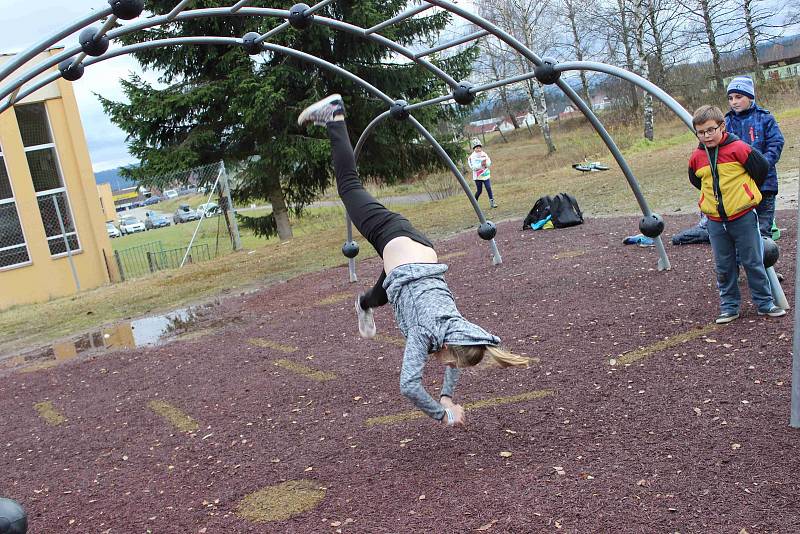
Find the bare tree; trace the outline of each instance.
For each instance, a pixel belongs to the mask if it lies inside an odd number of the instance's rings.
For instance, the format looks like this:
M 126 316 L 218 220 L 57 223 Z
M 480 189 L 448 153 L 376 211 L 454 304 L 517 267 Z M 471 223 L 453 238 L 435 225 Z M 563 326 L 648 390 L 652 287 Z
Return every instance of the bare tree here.
M 606 60 L 610 63 L 624 68 L 635 73 L 634 48 L 634 42 L 631 18 L 627 0 L 614 0 L 604 6 L 598 13 L 598 17 L 605 32 L 604 36 L 606 53 Z M 635 87 L 631 84 L 625 84 L 632 110 L 638 109 L 638 95 Z M 620 60 L 620 46 L 624 57 Z
M 595 0 L 560 0 L 556 8 L 556 12 L 567 31 L 563 34 L 570 37 L 565 42 L 557 43 L 559 47 L 568 50 L 568 56 L 572 56 L 578 61 L 583 61 L 592 55 L 592 48 L 595 43 L 596 28 L 593 14 L 599 10 Z M 592 108 L 591 99 L 586 71 L 581 70 L 580 75 L 582 95 L 590 109 Z
M 551 5 L 548 0 L 537 1 L 531 0 L 476 0 L 475 4 L 480 14 L 485 18 L 513 36 L 528 48 L 536 52 L 546 51 L 552 47 L 551 29 L 556 24 Z M 547 105 L 542 86 L 534 77 L 525 82 L 529 100 L 529 106 L 548 148 L 548 154 L 555 152 L 556 148 L 551 136 L 547 113 Z M 530 72 L 534 66 L 519 53 L 512 52 L 519 73 Z
M 737 36 L 741 35 L 741 9 L 730 0 L 679 0 L 680 4 L 685 8 L 687 16 L 690 20 L 687 31 L 696 38 L 697 43 L 707 47 L 711 54 L 712 60 L 712 74 L 717 90 L 723 93 L 725 89 L 721 64 L 721 53 L 729 48 Z M 700 27 L 693 27 L 691 19 L 698 23 Z
M 633 15 L 635 31 L 634 32 L 637 54 L 637 68 L 636 72 L 645 79 L 649 79 L 649 66 L 644 46 L 645 14 L 645 4 L 648 0 L 634 0 L 634 6 Z M 645 138 L 651 141 L 654 139 L 654 127 L 653 122 L 654 118 L 652 97 L 648 92 L 644 92 L 642 101 L 643 119 L 643 133 Z
M 476 61 L 474 73 L 480 77 L 485 82 L 489 82 L 504 79 L 515 74 L 515 68 L 513 60 L 509 51 L 503 48 L 497 40 L 484 40 L 481 54 Z M 508 116 L 515 130 L 520 127 L 516 119 L 516 114 L 512 108 L 508 85 L 503 85 L 489 95 L 490 100 L 498 100 L 503 114 Z
M 783 34 L 786 28 L 800 22 L 800 7 L 795 8 L 796 12 L 787 12 L 787 4 L 783 3 L 777 4 L 763 0 L 739 0 L 741 8 L 744 14 L 744 22 L 748 53 L 751 63 L 751 67 L 759 81 L 764 82 L 765 77 L 758 58 L 758 43 L 774 39 Z

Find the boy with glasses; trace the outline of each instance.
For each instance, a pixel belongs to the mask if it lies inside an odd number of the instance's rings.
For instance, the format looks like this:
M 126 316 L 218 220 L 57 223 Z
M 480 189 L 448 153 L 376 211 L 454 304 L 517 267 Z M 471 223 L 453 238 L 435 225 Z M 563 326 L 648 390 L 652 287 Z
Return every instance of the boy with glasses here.
M 701 193 L 699 208 L 709 218 L 707 227 L 716 265 L 717 283 L 721 301 L 720 314 L 715 321 L 718 325 L 728 323 L 739 317 L 741 297 L 738 286 L 738 274 L 737 255 L 746 272 L 752 299 L 760 315 L 775 317 L 785 315 L 785 311 L 775 305 L 763 261 L 763 246 L 755 210 L 762 198 L 759 188 L 764 182 L 769 170 L 769 163 L 760 152 L 730 133 L 726 132 L 724 116 L 718 107 L 705 105 L 697 109 L 693 117 L 693 125 L 700 143 L 691 156 L 689 162 L 689 180 Z

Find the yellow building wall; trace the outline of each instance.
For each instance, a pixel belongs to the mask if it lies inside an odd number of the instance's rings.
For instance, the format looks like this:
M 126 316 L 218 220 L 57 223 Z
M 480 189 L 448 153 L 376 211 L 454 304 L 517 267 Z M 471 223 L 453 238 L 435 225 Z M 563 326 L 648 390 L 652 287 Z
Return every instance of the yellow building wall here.
M 101 208 L 103 212 L 106 222 L 116 222 L 117 218 L 112 190 L 110 183 L 103 183 L 101 184 L 97 184 L 98 194 L 101 204 Z
M 66 191 L 81 249 L 72 257 L 82 291 L 110 282 L 106 261 L 112 272 L 112 278 L 118 279 L 111 245 L 105 227 L 106 216 L 102 209 L 76 101 L 70 83 L 60 79 L 55 83 L 62 98 L 48 99 L 45 103 Z M 67 255 L 57 258 L 51 257 L 15 114 L 12 108 L 0 114 L 0 139 L 31 261 L 29 265 L 0 270 L 0 310 L 16 305 L 43 301 L 76 293 L 77 287 Z

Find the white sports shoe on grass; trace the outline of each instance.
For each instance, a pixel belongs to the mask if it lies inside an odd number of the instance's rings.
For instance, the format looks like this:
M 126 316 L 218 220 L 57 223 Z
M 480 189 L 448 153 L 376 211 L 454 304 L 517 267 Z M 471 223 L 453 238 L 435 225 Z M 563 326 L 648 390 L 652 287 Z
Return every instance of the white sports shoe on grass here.
M 359 333 L 362 338 L 369 339 L 375 337 L 376 333 L 376 326 L 374 320 L 373 311 L 370 307 L 365 311 L 360 304 L 360 294 L 355 301 L 355 309 L 357 313 Z
M 341 95 L 337 94 L 332 94 L 313 104 L 305 108 L 298 117 L 298 125 L 301 126 L 306 123 L 311 123 L 324 126 L 326 123 L 331 122 L 336 115 L 344 115 L 344 107 Z

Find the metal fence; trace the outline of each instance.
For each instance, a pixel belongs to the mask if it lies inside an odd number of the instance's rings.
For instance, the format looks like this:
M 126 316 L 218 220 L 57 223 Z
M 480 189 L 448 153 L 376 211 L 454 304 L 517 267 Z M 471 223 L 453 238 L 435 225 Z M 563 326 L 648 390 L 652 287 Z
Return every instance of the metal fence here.
M 152 273 L 148 259 L 148 255 L 152 253 L 160 253 L 164 251 L 161 241 L 155 241 L 146 244 L 115 251 L 114 255 L 122 280 L 126 280 L 146 275 Z
M 150 272 L 154 272 L 167 269 L 178 268 L 183 263 L 194 263 L 211 259 L 209 248 L 207 243 L 193 245 L 189 250 L 188 256 L 186 249 L 182 248 L 163 250 L 159 252 L 147 252 L 147 258 Z

